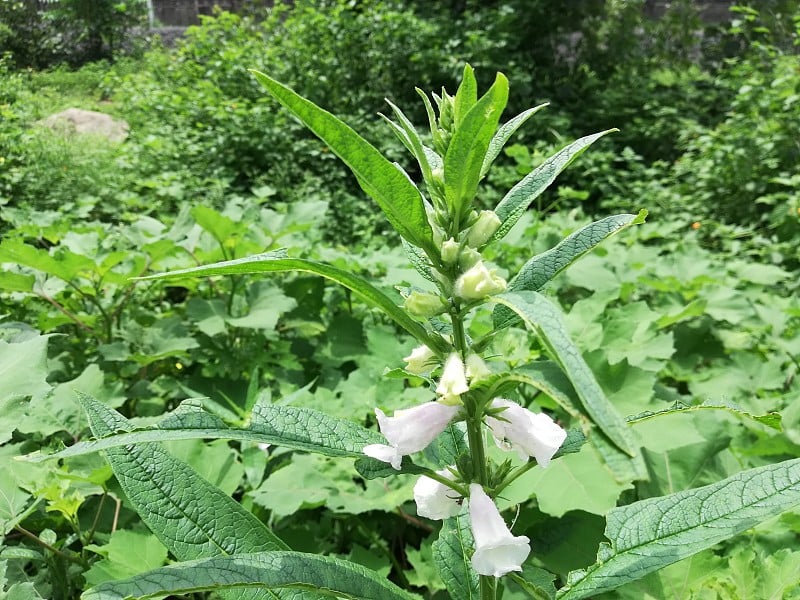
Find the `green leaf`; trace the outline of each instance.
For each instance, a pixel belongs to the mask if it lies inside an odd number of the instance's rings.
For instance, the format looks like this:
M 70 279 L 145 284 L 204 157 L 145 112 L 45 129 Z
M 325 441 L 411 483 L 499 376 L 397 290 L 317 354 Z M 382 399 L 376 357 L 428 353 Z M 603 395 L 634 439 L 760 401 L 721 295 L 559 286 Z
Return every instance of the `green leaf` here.
M 103 559 L 94 563 L 84 576 L 88 585 L 96 585 L 103 582 L 132 576 L 162 566 L 167 558 L 167 550 L 152 534 L 122 529 L 112 533 L 107 544 L 100 546 L 90 545 L 85 548 L 101 555 Z
M 522 574 L 509 573 L 511 580 L 525 590 L 530 597 L 536 600 L 554 600 L 556 593 L 554 582 L 556 575 L 541 568 L 530 565 L 524 565 Z
M 218 417 L 204 411 L 196 404 L 188 402 L 155 426 L 136 430 L 126 426 L 123 433 L 107 434 L 93 441 L 80 442 L 52 455 L 29 455 L 27 459 L 37 462 L 48 459 L 80 455 L 129 445 L 174 440 L 201 439 L 233 439 L 272 444 L 303 451 L 308 451 L 335 457 L 363 457 L 363 446 L 375 443 L 385 443 L 383 436 L 349 421 L 332 417 L 323 412 L 308 408 L 258 403 L 253 407 L 248 428 L 227 427 Z M 82 395 L 84 404 L 87 397 Z
M 35 277 L 32 275 L 23 274 L 4 270 L 0 272 L 0 290 L 8 292 L 22 292 L 29 293 L 33 291 L 35 281 Z
M 508 291 L 538 291 L 559 273 L 582 256 L 589 252 L 607 238 L 632 225 L 643 223 L 648 211 L 642 210 L 638 215 L 624 214 L 611 216 L 590 224 L 574 232 L 549 250 L 535 256 L 525 263 L 518 273 L 508 284 Z M 494 312 L 493 318 L 495 330 L 511 325 L 518 320 L 507 307 L 497 306 Z
M 8 401 L 22 398 L 43 396 L 51 387 L 46 380 L 48 372 L 47 367 L 47 346 L 49 336 L 36 336 L 23 341 L 10 343 L 4 340 L 0 340 L 0 401 Z M 2 439 L 4 435 L 0 431 L 0 443 L 8 440 Z
M 27 244 L 18 239 L 5 239 L 0 245 L 0 263 L 8 262 L 26 266 L 59 278 L 65 281 L 69 281 L 81 274 L 92 272 L 96 269 L 96 264 L 89 258 L 72 252 L 64 247 L 59 247 L 53 255 L 46 251 Z
M 363 190 L 376 201 L 392 225 L 404 239 L 424 249 L 432 257 L 437 250 L 433 247 L 432 234 L 420 192 L 404 173 L 383 156 L 379 151 L 338 118 L 299 95 L 287 87 L 260 72 L 253 70 L 253 74 L 262 86 L 307 126 L 313 132 L 329 146 L 332 152 L 339 156 L 356 176 Z
M 612 590 L 647 574 L 708 548 L 800 503 L 800 458 L 744 471 L 717 483 L 666 496 L 644 500 L 611 510 L 607 517 L 606 535 L 611 544 L 601 546 L 597 563 L 586 570 L 573 571 L 568 577 L 568 585 L 559 590 L 558 599 L 563 600 L 578 600 Z
M 484 177 L 508 140 L 527 120 L 537 112 L 550 104 L 544 102 L 543 104 L 526 110 L 501 126 L 494 135 L 490 143 L 483 161 L 480 174 L 481 178 Z
M 399 127 L 401 131 L 397 131 L 399 137 L 407 146 L 417 160 L 423 175 L 423 179 L 427 182 L 432 181 L 431 166 L 421 139 L 413 124 L 397 106 L 387 99 L 386 101 L 389 105 L 400 123 Z M 390 125 L 397 127 L 393 122 L 389 121 Z
M 482 98 L 466 114 L 453 135 L 444 158 L 444 171 L 445 199 L 453 217 L 463 225 L 463 219 L 469 212 L 481 175 L 481 168 L 490 142 L 497 128 L 499 120 L 508 98 L 508 81 L 502 73 L 498 73 L 494 83 Z
M 571 382 L 586 412 L 609 439 L 621 450 L 633 458 L 638 454 L 633 435 L 624 419 L 608 401 L 590 369 L 577 348 L 569 337 L 560 312 L 549 300 L 536 292 L 522 291 L 524 292 L 509 292 L 493 297 L 495 301 L 504 305 L 516 312 L 529 328 L 537 334 L 553 358 L 559 365 Z
M 285 549 L 286 545 L 259 520 L 239 503 L 203 479 L 186 464 L 172 457 L 157 443 L 108 448 L 105 453 L 120 486 L 143 521 L 178 560 L 189 560 L 206 557 Z M 109 436 L 118 431 L 129 431 L 132 427 L 122 415 L 84 394 L 78 393 L 79 400 L 87 414 L 93 434 L 97 437 Z M 236 596 L 237 600 L 258 600 L 285 596 L 263 591 L 254 590 Z
M 453 103 L 454 120 L 456 128 L 458 128 L 468 113 L 475 105 L 477 101 L 477 82 L 474 74 L 474 70 L 469 64 L 465 64 L 461 82 L 455 96 Z
M 453 600 L 476 600 L 480 599 L 479 588 L 479 577 L 472 567 L 469 557 L 473 548 L 473 539 L 468 516 L 464 514 L 444 520 L 439 536 L 432 546 L 434 562 L 441 578 Z
M 364 279 L 358 276 L 328 264 L 304 259 L 287 257 L 284 251 L 279 250 L 234 260 L 221 262 L 210 265 L 173 271 L 140 278 L 144 280 L 160 279 L 167 280 L 204 276 L 254 274 L 270 272 L 295 271 L 309 272 L 332 280 L 349 289 L 366 302 L 381 309 L 399 325 L 431 349 L 442 353 L 448 351 L 448 345 L 439 335 L 428 331 L 421 324 L 414 320 L 387 295 Z
M 782 415 L 777 412 L 772 412 L 762 415 L 755 415 L 734 406 L 707 401 L 703 404 L 693 405 L 677 404 L 673 407 L 657 411 L 647 411 L 634 415 L 628 416 L 627 421 L 632 424 L 638 423 L 662 416 L 670 415 L 680 413 L 689 413 L 697 411 L 712 410 L 718 410 L 727 412 L 739 418 L 753 420 L 778 431 L 782 431 Z
M 377 573 L 359 565 L 332 557 L 288 551 L 275 551 L 214 558 L 179 563 L 119 582 L 103 584 L 82 594 L 82 600 L 122 600 L 129 597 L 146 598 L 168 595 L 180 595 L 203 591 L 215 591 L 239 588 L 252 588 L 314 590 L 320 595 L 368 600 L 411 600 L 419 597 L 404 591 Z
M 602 137 L 617 129 L 612 129 L 580 138 L 546 160 L 512 188 L 495 208 L 495 212 L 503 223 L 495 234 L 494 239 L 499 239 L 505 236 L 521 217 L 530 205 L 555 179 L 558 175 L 590 145 Z

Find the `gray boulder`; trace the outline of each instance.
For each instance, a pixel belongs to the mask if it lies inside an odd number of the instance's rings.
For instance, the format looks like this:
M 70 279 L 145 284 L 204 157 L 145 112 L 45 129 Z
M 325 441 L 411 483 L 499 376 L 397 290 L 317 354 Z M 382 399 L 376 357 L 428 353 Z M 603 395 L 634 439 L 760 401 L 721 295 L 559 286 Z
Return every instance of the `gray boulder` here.
M 50 116 L 39 123 L 55 131 L 70 134 L 88 134 L 102 136 L 113 142 L 120 142 L 127 138 L 129 128 L 128 123 L 122 120 L 117 120 L 104 113 L 74 108 L 70 108 Z

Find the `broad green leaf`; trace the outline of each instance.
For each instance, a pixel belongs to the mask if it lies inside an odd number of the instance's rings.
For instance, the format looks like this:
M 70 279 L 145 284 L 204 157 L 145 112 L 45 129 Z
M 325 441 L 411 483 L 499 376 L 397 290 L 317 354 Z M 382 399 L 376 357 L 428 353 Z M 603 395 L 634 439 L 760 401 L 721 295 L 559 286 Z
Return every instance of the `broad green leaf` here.
M 312 273 L 334 281 L 351 290 L 358 296 L 368 303 L 379 308 L 418 340 L 439 352 L 447 352 L 448 344 L 437 334 L 429 332 L 421 324 L 414 320 L 387 295 L 361 277 L 328 264 L 304 259 L 287 257 L 284 251 L 275 251 L 234 260 L 221 262 L 210 265 L 173 271 L 140 278 L 144 280 L 160 279 L 169 280 L 190 277 L 200 277 L 220 275 L 234 275 L 289 271 L 300 271 Z
M 13 583 L 7 587 L 8 582 L 6 578 L 7 560 L 0 560 L 0 600 L 41 600 L 42 598 L 35 588 L 33 582 L 21 582 Z
M 392 225 L 404 239 L 424 249 L 431 256 L 437 250 L 433 247 L 432 234 L 419 191 L 403 172 L 399 170 L 368 142 L 335 116 L 298 95 L 289 88 L 258 71 L 251 71 L 261 85 L 331 148 L 333 153 L 340 157 L 355 175 L 362 188 L 379 205 Z
M 479 577 L 472 567 L 470 557 L 473 547 L 473 539 L 468 516 L 462 514 L 445 520 L 440 531 L 439 536 L 432 546 L 434 562 L 452 600 L 476 600 L 480 599 L 479 588 Z
M 31 275 L 19 273 L 4 270 L 0 272 L 0 290 L 8 292 L 22 292 L 29 293 L 33 291 L 35 281 L 35 277 Z
M 543 104 L 526 110 L 501 126 L 494 135 L 490 143 L 483 161 L 480 174 L 481 178 L 484 177 L 508 140 L 527 120 L 537 112 L 550 104 L 544 102 Z
M 547 159 L 512 188 L 495 208 L 495 212 L 503 223 L 495 234 L 494 239 L 499 239 L 505 236 L 524 213 L 533 201 L 551 184 L 560 173 L 592 143 L 616 129 L 612 129 L 580 138 Z
M 0 245 L 0 263 L 8 262 L 26 266 L 59 278 L 65 281 L 69 281 L 81 274 L 90 273 L 96 269 L 96 264 L 91 259 L 73 252 L 64 247 L 58 247 L 52 256 L 48 251 L 36 248 L 17 239 L 5 239 Z
M 101 555 L 103 559 L 93 563 L 92 567 L 84 574 L 87 584 L 94 585 L 108 581 L 132 576 L 162 566 L 167 558 L 167 550 L 156 537 L 148 533 L 122 529 L 112 533 L 107 544 L 102 546 L 92 545 L 86 546 L 86 549 Z
M 199 439 L 234 439 L 270 444 L 337 457 L 363 457 L 363 446 L 375 443 L 385 443 L 383 436 L 349 421 L 332 417 L 323 412 L 308 408 L 259 403 L 254 406 L 247 428 L 228 427 L 217 417 L 190 402 L 182 404 L 180 408 L 153 427 L 135 430 L 131 427 L 126 427 L 123 433 L 107 434 L 95 440 L 77 443 L 57 453 L 49 455 L 29 455 L 29 459 L 36 462 L 47 459 L 74 456 L 135 444 L 176 440 Z
M 186 464 L 172 457 L 157 443 L 107 448 L 105 455 L 113 469 L 118 482 L 142 520 L 179 561 L 216 556 L 285 549 L 286 545 L 259 520 L 239 503 L 203 479 Z M 111 436 L 117 431 L 129 431 L 133 428 L 123 416 L 85 394 L 78 393 L 79 400 L 87 414 L 92 432 L 97 437 Z M 264 598 L 289 598 L 283 595 L 265 591 L 253 590 L 225 597 L 240 600 L 260 600 Z
M 36 336 L 23 341 L 10 343 L 4 340 L 0 340 L 0 401 L 8 401 L 14 399 L 43 396 L 51 387 L 46 380 L 48 372 L 47 367 L 47 346 L 49 336 Z M 0 443 L 5 440 L 1 439 L 4 435 L 0 432 Z
M 482 98 L 466 114 L 452 136 L 444 160 L 445 199 L 454 219 L 463 226 L 463 219 L 469 212 L 481 175 L 481 168 L 489 143 L 497 128 L 499 120 L 508 98 L 508 81 L 502 73 L 498 73 L 494 83 Z
M 605 535 L 611 543 L 601 546 L 596 564 L 586 569 L 570 573 L 567 586 L 559 590 L 558 599 L 563 600 L 578 600 L 609 591 L 712 546 L 788 509 L 800 504 L 800 458 L 744 471 L 717 483 L 666 496 L 644 500 L 611 510 L 608 515 Z
M 270 590 L 285 588 L 316 591 L 319 595 L 367 600 L 412 600 L 418 597 L 402 590 L 385 578 L 362 566 L 332 557 L 288 551 L 273 551 L 212 558 L 179 563 L 119 582 L 102 584 L 84 593 L 81 600 L 122 600 L 129 597 L 146 598 L 169 595 L 180 595 L 203 591 L 215 591 L 239 588 L 266 588 Z
M 202 205 L 195 205 L 190 212 L 200 227 L 209 233 L 221 245 L 225 243 L 229 238 L 233 237 L 239 228 L 236 222 L 222 214 L 212 208 Z
M 632 225 L 643 223 L 648 211 L 642 210 L 638 215 L 626 214 L 611 216 L 590 224 L 572 233 L 553 248 L 535 256 L 525 263 L 518 273 L 508 284 L 508 291 L 538 291 L 558 274 L 579 258 L 590 251 L 607 238 Z M 494 312 L 493 318 L 495 330 L 511 325 L 519 319 L 507 308 L 499 305 Z
M 638 454 L 633 435 L 624 419 L 608 401 L 590 369 L 577 348 L 569 337 L 560 312 L 550 301 L 536 292 L 522 291 L 524 292 L 508 292 L 492 298 L 497 302 L 513 310 L 539 337 L 554 359 L 570 380 L 586 412 L 609 439 L 621 450 L 633 458 Z
M 569 511 L 581 510 L 602 516 L 615 507 L 621 492 L 632 487 L 630 482 L 618 482 L 608 476 L 598 455 L 590 448 L 585 447 L 581 452 L 568 454 L 553 462 L 546 468 L 534 468 L 523 474 L 504 489 L 498 498 L 498 505 L 502 511 L 517 504 L 527 502 L 535 495 L 538 508 L 546 514 L 561 517 Z

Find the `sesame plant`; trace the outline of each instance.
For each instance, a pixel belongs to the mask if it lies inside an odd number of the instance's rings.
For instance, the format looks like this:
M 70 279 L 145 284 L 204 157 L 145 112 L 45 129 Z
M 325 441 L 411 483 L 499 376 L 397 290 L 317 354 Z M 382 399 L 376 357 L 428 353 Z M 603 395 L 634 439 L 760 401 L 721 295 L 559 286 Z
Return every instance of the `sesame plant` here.
M 436 567 L 452 599 L 499 599 L 509 578 L 532 598 L 576 600 L 607 592 L 696 553 L 800 503 L 800 459 L 761 466 L 706 486 L 618 506 L 606 515 L 605 543 L 600 545 L 596 563 L 572 572 L 562 582 L 537 564 L 536 550 L 498 507 L 505 489 L 531 469 L 542 469 L 570 452 L 596 452 L 612 477 L 629 481 L 647 479 L 647 467 L 630 421 L 660 416 L 652 414 L 625 419 L 610 403 L 570 336 L 558 305 L 541 292 L 546 283 L 609 236 L 644 221 L 645 213 L 611 216 L 581 228 L 549 250 L 528 260 L 510 279 L 484 257 L 484 249 L 508 234 L 531 204 L 580 153 L 610 131 L 588 135 L 564 147 L 523 177 L 492 210 L 478 210 L 477 187 L 513 133 L 543 106 L 534 107 L 500 124 L 508 96 L 508 80 L 499 72 L 489 90 L 479 97 L 473 69 L 467 65 L 456 94 L 427 95 L 418 89 L 428 116 L 430 133 L 422 136 L 400 109 L 390 102 L 389 127 L 416 159 L 423 180 L 420 185 L 339 119 L 263 73 L 253 72 L 260 84 L 343 160 L 398 233 L 411 263 L 419 274 L 419 285 L 398 286 L 399 297 L 338 266 L 277 251 L 144 278 L 167 280 L 182 278 L 298 271 L 319 275 L 343 286 L 417 340 L 417 348 L 388 366 L 387 374 L 428 390 L 429 400 L 389 414 L 374 408 L 380 432 L 352 421 L 254 396 L 248 421 L 233 427 L 191 399 L 154 425 L 137 427 L 107 406 L 85 394 L 79 395 L 95 438 L 35 461 L 103 451 L 123 491 L 144 520 L 178 562 L 126 580 L 100 584 L 84 593 L 87 600 L 174 595 L 210 590 L 235 598 L 352 598 L 406 600 L 416 595 L 363 566 L 334 557 L 293 551 L 256 516 L 161 448 L 158 441 L 219 438 L 253 442 L 352 460 L 360 478 L 415 477 L 414 496 L 419 517 L 441 522 L 433 550 Z M 542 350 L 534 362 L 510 365 L 492 344 L 508 327 L 525 327 Z M 548 401 L 536 405 L 513 400 L 526 385 Z

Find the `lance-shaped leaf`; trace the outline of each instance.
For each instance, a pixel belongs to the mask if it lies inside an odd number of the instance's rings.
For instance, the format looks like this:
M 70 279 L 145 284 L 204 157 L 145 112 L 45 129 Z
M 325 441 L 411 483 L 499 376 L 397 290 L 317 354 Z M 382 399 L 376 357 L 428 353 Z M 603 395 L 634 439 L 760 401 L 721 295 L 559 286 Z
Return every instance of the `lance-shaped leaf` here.
M 647 210 L 641 210 L 638 215 L 624 214 L 611 216 L 592 223 L 572 233 L 554 247 L 535 256 L 525 263 L 519 272 L 508 284 L 508 291 L 538 291 L 559 273 L 582 256 L 589 252 L 607 238 L 633 225 L 643 223 L 647 215 Z M 495 331 L 513 324 L 519 320 L 510 309 L 503 306 L 497 306 L 494 311 L 493 318 Z
M 432 550 L 435 566 L 450 595 L 453 600 L 479 600 L 479 577 L 472 567 L 470 560 L 474 544 L 467 514 L 462 514 L 445 520 L 440 531 L 439 536 L 432 546 Z
M 351 170 L 366 193 L 377 202 L 391 224 L 403 238 L 416 245 L 425 249 L 429 255 L 435 255 L 431 232 L 420 193 L 413 183 L 374 147 L 338 118 L 297 94 L 289 88 L 258 71 L 251 71 L 262 86 L 298 118 L 332 150 Z
M 105 454 L 123 491 L 144 522 L 166 547 L 181 561 L 216 556 L 274 550 L 283 550 L 288 547 L 260 521 L 240 504 L 201 477 L 189 466 L 173 457 L 158 444 L 151 443 L 107 449 Z M 118 431 L 128 431 L 133 427 L 122 415 L 85 394 L 78 394 L 78 399 L 87 414 L 91 430 L 96 437 L 109 436 Z M 266 590 L 248 590 L 232 595 L 225 595 L 231 600 L 291 599 L 296 597 L 296 591 L 276 592 Z
M 598 562 L 587 569 L 570 573 L 567 586 L 558 591 L 558 600 L 577 600 L 595 596 L 641 578 L 650 573 L 701 551 L 750 528 L 762 521 L 800 504 L 800 458 L 744 471 L 717 483 L 661 497 L 644 500 L 611 510 L 608 515 L 605 535 L 611 543 L 602 545 L 598 553 Z
M 499 120 L 508 98 L 508 81 L 502 73 L 498 73 L 494 83 L 486 93 L 466 114 L 454 133 L 447 150 L 444 160 L 445 199 L 454 219 L 461 219 L 468 214 L 481 176 L 481 168 L 490 142 L 497 128 Z
M 387 118 L 388 123 L 392 126 L 398 136 L 417 160 L 423 175 L 423 179 L 427 182 L 432 181 L 431 168 L 432 168 L 420 136 L 411 122 L 399 108 L 392 102 L 387 99 L 386 100 L 399 122 L 399 126 Z
M 453 114 L 455 126 L 459 127 L 468 113 L 475 105 L 477 101 L 477 81 L 474 74 L 474 70 L 471 65 L 465 63 L 461 82 L 453 100 Z
M 360 458 L 365 445 L 386 442 L 382 435 L 349 421 L 332 417 L 323 412 L 308 408 L 259 403 L 254 406 L 248 428 L 228 427 L 218 418 L 194 405 L 184 403 L 181 407 L 155 426 L 136 430 L 129 426 L 125 428 L 123 433 L 109 434 L 92 441 L 80 442 L 52 455 L 28 455 L 28 459 L 37 462 L 49 459 L 76 456 L 133 444 L 191 439 L 231 439 L 271 444 L 297 450 L 313 452 L 328 456 Z
M 600 138 L 617 129 L 612 129 L 580 138 L 547 159 L 512 188 L 495 208 L 495 212 L 502 222 L 493 239 L 499 239 L 505 236 L 524 213 L 530 205 L 555 179 L 564 169 L 590 145 Z
M 537 112 L 550 104 L 544 103 L 540 105 L 526 110 L 501 126 L 494 135 L 490 143 L 482 164 L 480 176 L 484 177 L 508 140 L 527 120 Z
M 336 282 L 351 290 L 364 301 L 379 308 L 399 325 L 421 342 L 433 350 L 443 353 L 450 347 L 439 335 L 428 331 L 419 323 L 413 319 L 388 296 L 379 289 L 357 275 L 325 263 L 299 258 L 289 258 L 284 251 L 280 250 L 209 265 L 173 271 L 139 278 L 143 280 L 162 279 L 175 279 L 206 276 L 254 274 L 273 272 L 298 271 L 313 273 Z
M 628 416 L 627 421 L 634 425 L 657 417 L 680 413 L 684 413 L 709 410 L 729 412 L 732 415 L 742 419 L 749 419 L 778 431 L 782 431 L 782 415 L 777 412 L 770 412 L 763 415 L 755 415 L 734 406 L 707 401 L 702 404 L 696 405 L 678 405 L 665 409 L 657 411 L 647 411 L 634 415 Z
M 493 297 L 493 300 L 510 308 L 535 332 L 571 382 L 586 412 L 614 445 L 631 457 L 635 457 L 638 453 L 634 437 L 625 420 L 609 402 L 595 378 L 591 370 L 570 338 L 558 308 L 543 296 L 535 292 L 523 291 L 521 292 L 509 292 Z
M 216 591 L 246 588 L 311 590 L 316 591 L 318 596 L 356 598 L 367 600 L 413 600 L 419 597 L 404 591 L 377 573 L 357 564 L 332 557 L 289 551 L 274 551 L 183 562 L 158 569 L 121 581 L 104 583 L 89 590 L 82 595 L 82 600 L 122 600 L 133 597 L 146 598 L 187 594 L 203 591 Z

